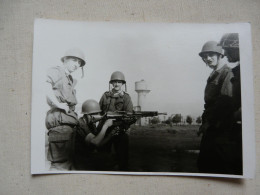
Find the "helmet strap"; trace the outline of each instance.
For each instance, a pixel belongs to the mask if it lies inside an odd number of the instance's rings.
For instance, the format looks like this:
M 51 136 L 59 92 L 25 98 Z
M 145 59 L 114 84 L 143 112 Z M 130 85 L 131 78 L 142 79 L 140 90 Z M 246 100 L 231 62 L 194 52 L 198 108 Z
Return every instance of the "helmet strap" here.
M 84 70 L 82 65 L 81 70 L 82 68 L 82 74 L 81 78 L 84 78 Z

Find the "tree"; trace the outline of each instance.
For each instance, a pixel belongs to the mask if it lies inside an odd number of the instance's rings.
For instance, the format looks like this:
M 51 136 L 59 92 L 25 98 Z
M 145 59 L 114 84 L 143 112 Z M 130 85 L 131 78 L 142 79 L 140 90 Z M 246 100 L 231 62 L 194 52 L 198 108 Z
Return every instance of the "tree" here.
M 176 125 L 181 122 L 181 114 L 177 114 L 172 118 L 172 122 L 176 124 Z
M 197 124 L 201 124 L 202 120 L 201 116 L 199 116 L 198 118 L 197 116 L 196 122 Z
M 169 125 L 171 124 L 171 118 L 169 116 L 168 119 L 164 122 Z
M 153 117 L 150 122 L 153 124 L 158 124 L 160 121 L 161 120 L 157 117 Z
M 189 114 L 186 119 L 186 121 L 190 126 L 192 122 L 193 121 L 191 116 Z

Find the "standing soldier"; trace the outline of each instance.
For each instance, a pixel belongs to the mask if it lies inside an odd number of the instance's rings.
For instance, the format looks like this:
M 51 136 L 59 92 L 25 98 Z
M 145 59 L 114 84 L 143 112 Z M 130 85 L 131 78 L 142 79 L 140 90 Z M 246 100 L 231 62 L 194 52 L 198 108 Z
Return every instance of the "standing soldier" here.
M 227 56 L 229 62 L 234 63 L 236 63 L 236 65 L 232 70 L 233 74 L 233 78 L 231 80 L 233 88 L 233 96 L 232 100 L 233 104 L 233 125 L 231 135 L 231 140 L 234 144 L 236 148 L 235 149 L 232 154 L 233 158 L 232 173 L 235 174 L 242 174 L 243 167 L 242 148 L 242 125 L 241 102 L 241 94 L 240 71 L 240 66 L 239 43 L 239 38 L 238 33 L 228 33 L 223 35 L 220 41 L 219 45 L 221 45 L 225 51 L 225 55 Z
M 102 112 L 115 111 L 120 111 L 133 112 L 133 105 L 130 97 L 128 93 L 124 92 L 126 91 L 126 83 L 124 75 L 122 72 L 117 71 L 113 73 L 112 72 L 111 78 L 109 84 L 109 91 L 105 92 L 101 98 L 99 103 L 101 108 Z M 114 136 L 110 143 L 109 142 L 108 146 L 111 150 L 111 143 L 114 147 L 116 155 L 116 159 L 118 162 L 119 170 L 122 171 L 127 171 L 128 169 L 128 151 L 129 139 L 127 133 L 126 135 L 126 130 L 129 128 L 130 124 L 125 123 L 120 126 L 121 130 L 119 134 L 116 136 Z M 125 91 L 121 90 L 123 85 L 125 85 Z M 112 84 L 112 88 L 110 91 L 110 86 Z
M 232 83 L 229 81 L 232 77 L 232 73 L 229 67 L 223 63 L 223 56 L 222 47 L 217 45 L 219 44 L 213 41 L 209 41 L 204 44 L 199 55 L 209 68 L 214 69 L 208 78 L 205 90 L 204 99 L 205 103 L 204 108 L 205 108 L 202 116 L 202 124 L 199 132 L 204 134 L 203 135 L 200 146 L 200 152 L 198 160 L 198 167 L 200 172 L 207 173 L 229 173 L 229 169 L 230 159 L 226 154 L 226 149 L 227 149 L 229 133 L 231 129 L 232 107 L 231 99 L 232 93 Z
M 72 159 L 74 144 L 74 134 L 75 128 L 78 124 L 78 119 L 77 115 L 75 111 L 74 112 L 76 103 L 77 105 L 76 92 L 74 88 L 76 84 L 76 80 L 72 78 L 71 74 L 75 71 L 80 67 L 82 67 L 82 74 L 83 72 L 83 67 L 85 64 L 85 59 L 84 55 L 82 51 L 78 49 L 69 49 L 61 59 L 63 66 L 58 66 L 50 68 L 47 73 L 47 84 L 46 88 L 47 92 L 47 102 L 51 109 L 47 112 L 45 124 L 48 130 L 48 137 L 49 145 L 47 158 L 51 163 L 50 170 L 69 170 L 73 169 L 73 157 Z

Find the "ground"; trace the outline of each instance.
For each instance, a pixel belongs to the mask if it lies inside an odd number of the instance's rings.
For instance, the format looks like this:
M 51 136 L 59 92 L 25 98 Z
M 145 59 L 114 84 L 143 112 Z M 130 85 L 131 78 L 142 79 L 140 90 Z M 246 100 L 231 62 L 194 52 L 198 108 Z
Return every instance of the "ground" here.
M 165 125 L 159 124 L 161 125 L 139 126 L 132 126 L 129 133 L 129 171 L 140 172 L 190 172 L 194 173 L 198 172 L 197 165 L 197 161 L 201 136 L 198 138 L 197 133 L 199 126 L 193 125 L 178 126 L 172 125 L 174 126 Z M 48 142 L 48 138 L 46 135 L 46 141 L 45 145 L 47 154 Z M 46 160 L 46 169 L 49 170 L 50 162 Z
M 178 126 L 155 125 L 151 126 L 142 127 L 136 126 L 132 126 L 130 133 L 129 158 L 129 171 L 158 172 L 198 172 L 197 165 L 196 165 L 198 156 L 199 148 L 201 137 L 197 137 L 197 133 L 199 126 L 192 125 L 186 126 Z

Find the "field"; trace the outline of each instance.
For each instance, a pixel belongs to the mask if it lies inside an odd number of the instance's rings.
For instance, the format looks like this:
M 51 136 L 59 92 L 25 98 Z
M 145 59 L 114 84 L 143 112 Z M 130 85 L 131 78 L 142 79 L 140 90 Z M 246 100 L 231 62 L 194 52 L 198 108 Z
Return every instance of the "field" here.
M 192 125 L 186 126 L 178 126 L 155 125 L 151 126 L 146 126 L 142 127 L 138 126 L 132 126 L 130 133 L 129 158 L 129 171 L 144 172 L 191 172 L 195 173 L 198 172 L 197 165 L 196 165 L 198 156 L 199 148 L 201 137 L 198 137 L 196 133 L 197 133 L 199 126 Z
M 198 158 L 199 146 L 201 138 L 197 136 L 198 126 L 193 125 L 185 126 L 154 125 L 153 125 L 154 126 L 132 126 L 129 135 L 129 171 L 140 172 L 190 172 L 194 173 L 198 172 L 196 163 Z M 46 144 L 45 142 L 46 153 L 47 155 L 48 143 L 48 138 L 46 135 Z M 50 162 L 46 160 L 46 170 L 48 170 L 50 166 Z

